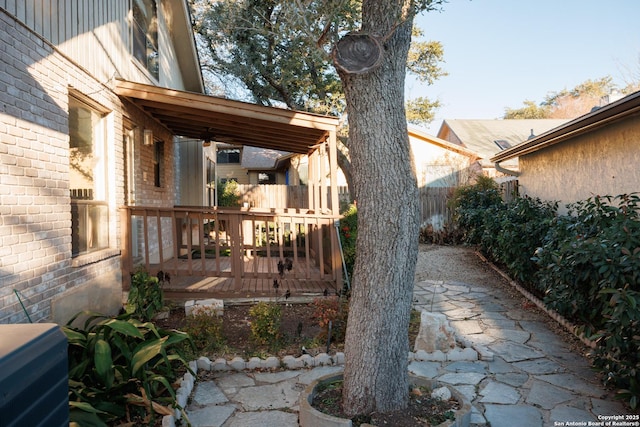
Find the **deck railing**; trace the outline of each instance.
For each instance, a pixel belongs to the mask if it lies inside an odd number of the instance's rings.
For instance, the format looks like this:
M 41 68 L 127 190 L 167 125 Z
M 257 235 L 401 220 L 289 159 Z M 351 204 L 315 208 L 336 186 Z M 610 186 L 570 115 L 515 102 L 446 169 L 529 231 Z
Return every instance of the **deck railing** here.
M 289 272 L 289 277 L 301 280 L 324 280 L 335 281 L 337 286 L 341 286 L 342 278 L 341 262 L 334 216 L 298 209 L 214 208 L 190 207 L 161 208 L 157 207 L 123 207 L 122 255 L 123 279 L 126 288 L 131 273 L 138 267 L 142 267 L 152 274 L 162 271 L 177 276 L 185 275 L 233 278 L 238 290 L 244 278 L 273 278 L 278 274 L 278 263 L 287 261 L 296 268 Z

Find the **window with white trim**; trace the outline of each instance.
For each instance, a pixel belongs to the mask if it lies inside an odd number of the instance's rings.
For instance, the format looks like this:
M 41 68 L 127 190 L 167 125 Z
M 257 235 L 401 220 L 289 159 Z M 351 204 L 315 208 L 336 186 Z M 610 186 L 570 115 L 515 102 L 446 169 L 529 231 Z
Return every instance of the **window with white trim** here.
M 157 12 L 156 0 L 132 0 L 132 13 L 133 17 L 132 26 L 132 53 L 135 58 L 140 61 L 155 79 L 159 79 L 158 49 Z
M 71 96 L 69 102 L 70 189 L 72 222 L 72 257 L 109 247 L 109 235 L 108 228 L 109 220 L 107 198 L 107 156 L 105 116 L 107 112 L 101 111 L 75 97 Z

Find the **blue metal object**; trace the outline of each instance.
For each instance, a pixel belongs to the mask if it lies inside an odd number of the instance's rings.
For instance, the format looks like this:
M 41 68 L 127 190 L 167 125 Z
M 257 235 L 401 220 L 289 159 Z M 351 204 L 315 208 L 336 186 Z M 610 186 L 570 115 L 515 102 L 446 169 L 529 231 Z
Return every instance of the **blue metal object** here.
M 37 323 L 35 324 L 14 324 L 0 325 L 0 427 L 21 427 L 25 426 L 42 427 L 69 427 L 67 338 L 57 324 Z

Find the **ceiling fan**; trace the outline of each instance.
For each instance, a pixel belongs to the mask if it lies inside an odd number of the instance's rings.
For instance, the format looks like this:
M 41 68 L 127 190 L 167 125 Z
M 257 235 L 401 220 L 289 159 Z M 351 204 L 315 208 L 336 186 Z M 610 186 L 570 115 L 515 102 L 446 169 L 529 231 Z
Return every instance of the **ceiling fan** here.
M 210 146 L 212 141 L 231 143 L 235 142 L 233 137 L 221 135 L 217 133 L 213 129 L 209 127 L 200 135 L 200 139 L 202 139 L 204 147 Z

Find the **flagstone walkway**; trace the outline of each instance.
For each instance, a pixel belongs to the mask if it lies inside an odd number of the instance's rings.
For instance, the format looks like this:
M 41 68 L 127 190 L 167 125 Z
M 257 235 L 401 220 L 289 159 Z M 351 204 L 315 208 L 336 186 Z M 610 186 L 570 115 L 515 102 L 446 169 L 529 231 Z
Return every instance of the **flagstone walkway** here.
M 504 283 L 481 283 L 480 276 L 470 276 L 474 282 L 424 279 L 424 275 L 418 277 L 414 292 L 414 304 L 416 308 L 445 314 L 463 347 L 472 348 L 478 356 L 440 361 L 413 357 L 408 369 L 414 373 L 453 385 L 472 402 L 471 426 L 507 427 L 516 426 L 526 427 L 588 425 L 614 419 L 608 417 L 626 415 L 624 406 L 613 398 L 613 393 L 604 389 L 583 354 L 588 349 L 557 330 L 545 314 L 539 311 L 534 305 L 506 290 Z M 298 396 L 305 386 L 318 377 L 341 370 L 342 366 L 324 366 L 310 369 L 288 370 L 272 373 L 245 371 L 226 371 L 217 373 L 214 380 L 197 383 L 187 413 L 193 427 L 270 427 L 297 426 Z

